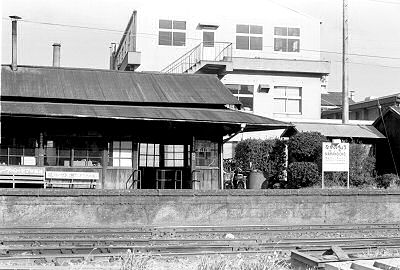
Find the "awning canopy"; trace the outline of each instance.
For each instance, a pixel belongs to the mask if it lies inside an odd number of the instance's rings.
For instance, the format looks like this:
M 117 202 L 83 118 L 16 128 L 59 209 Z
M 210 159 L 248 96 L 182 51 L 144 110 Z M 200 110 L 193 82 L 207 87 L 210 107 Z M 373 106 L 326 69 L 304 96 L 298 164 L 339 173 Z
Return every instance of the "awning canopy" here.
M 379 132 L 376 128 L 371 125 L 351 124 L 344 124 L 322 123 L 292 123 L 294 126 L 287 128 L 281 136 L 284 137 L 289 137 L 294 135 L 298 132 L 318 132 L 326 137 L 331 138 L 340 138 L 363 139 L 383 139 L 386 137 Z
M 2 115 L 37 117 L 58 117 L 81 118 L 127 119 L 136 120 L 159 121 L 202 123 L 209 123 L 231 125 L 239 125 L 246 124 L 244 131 L 256 131 L 288 128 L 291 124 L 239 111 L 228 109 L 221 109 L 199 108 L 176 107 L 111 105 L 83 104 L 59 103 L 1 101 L 1 108 Z

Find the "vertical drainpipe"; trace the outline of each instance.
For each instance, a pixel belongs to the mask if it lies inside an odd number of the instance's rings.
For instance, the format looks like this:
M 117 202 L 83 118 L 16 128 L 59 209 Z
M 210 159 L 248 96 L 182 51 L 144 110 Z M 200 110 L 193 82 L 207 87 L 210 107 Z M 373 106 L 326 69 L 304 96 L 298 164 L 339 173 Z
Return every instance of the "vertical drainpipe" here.
M 11 18 L 12 22 L 12 60 L 11 67 L 13 71 L 16 71 L 17 69 L 17 21 L 22 18 L 18 16 L 8 16 Z
M 51 46 L 53 46 L 53 67 L 60 67 L 60 50 L 61 44 L 57 43 L 55 43 Z

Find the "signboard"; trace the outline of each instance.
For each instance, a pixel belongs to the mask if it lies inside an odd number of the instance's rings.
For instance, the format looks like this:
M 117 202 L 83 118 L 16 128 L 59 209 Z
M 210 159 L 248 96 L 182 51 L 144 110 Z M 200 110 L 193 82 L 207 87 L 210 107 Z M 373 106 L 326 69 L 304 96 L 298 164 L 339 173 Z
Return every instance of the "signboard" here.
M 337 143 L 323 142 L 322 157 L 322 167 L 323 171 L 344 171 L 349 172 L 349 143 Z
M 84 172 L 64 171 L 46 171 L 46 179 L 73 179 L 90 180 L 94 179 L 99 180 L 99 173 L 97 172 Z
M 347 189 L 350 185 L 349 180 L 349 143 L 337 143 L 323 142 L 322 149 L 322 188 L 324 188 L 324 172 L 328 171 L 347 172 Z
M 45 168 L 43 167 L 36 167 L 12 166 L 0 166 L 0 175 L 17 175 L 36 176 L 44 176 L 45 172 Z

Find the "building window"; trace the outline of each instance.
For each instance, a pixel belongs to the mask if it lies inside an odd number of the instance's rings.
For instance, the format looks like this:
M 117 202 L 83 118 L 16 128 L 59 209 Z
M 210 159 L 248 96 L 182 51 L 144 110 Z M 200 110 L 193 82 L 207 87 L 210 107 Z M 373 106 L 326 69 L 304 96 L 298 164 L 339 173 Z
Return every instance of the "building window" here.
M 101 166 L 102 152 L 101 150 L 100 150 L 96 147 L 92 148 L 84 149 L 73 149 L 73 166 L 78 167 L 84 167 Z M 58 149 L 59 153 L 58 157 L 60 162 L 60 166 L 69 166 L 69 162 L 67 158 L 67 157 L 69 153 L 69 149 Z M 119 160 L 120 164 L 124 164 L 124 160 L 121 159 Z M 120 165 L 122 166 L 126 166 L 127 167 L 132 165 Z
M 253 111 L 253 105 L 254 95 L 253 97 L 254 90 L 254 86 L 252 85 L 229 84 L 228 84 L 224 85 L 229 89 L 232 94 L 242 103 L 242 110 L 249 111 Z
M 279 113 L 290 114 L 302 114 L 302 87 L 298 87 L 276 86 L 274 89 L 274 113 L 281 114 Z
M 206 47 L 214 47 L 214 32 L 207 31 L 203 31 L 203 46 Z
M 164 145 L 164 166 L 167 167 L 184 167 L 184 145 Z
M 142 167 L 160 167 L 160 145 L 156 144 L 140 143 L 139 152 L 139 166 Z
M 236 49 L 249 50 L 262 50 L 263 44 L 263 38 L 262 36 L 263 32 L 263 28 L 262 26 L 254 25 L 243 25 L 239 24 L 237 25 L 236 26 Z
M 218 144 L 207 140 L 197 140 L 195 143 L 196 165 L 197 166 L 218 167 Z
M 159 20 L 159 45 L 174 46 L 185 46 L 186 40 L 186 21 L 161 20 Z
M 37 152 L 38 154 L 37 148 L 29 148 L 21 146 L 12 146 L 8 147 L 4 145 L 0 146 L 0 165 L 18 165 L 33 166 L 37 165 L 37 159 L 38 157 Z
M 109 160 L 113 162 L 112 163 L 111 166 L 116 167 L 132 167 L 132 142 L 130 141 L 113 141 L 112 144 L 112 148 L 110 152 L 111 154 L 112 152 L 112 158 Z
M 300 28 L 280 27 L 275 27 L 274 30 L 274 51 L 289 52 L 299 52 L 300 50 Z

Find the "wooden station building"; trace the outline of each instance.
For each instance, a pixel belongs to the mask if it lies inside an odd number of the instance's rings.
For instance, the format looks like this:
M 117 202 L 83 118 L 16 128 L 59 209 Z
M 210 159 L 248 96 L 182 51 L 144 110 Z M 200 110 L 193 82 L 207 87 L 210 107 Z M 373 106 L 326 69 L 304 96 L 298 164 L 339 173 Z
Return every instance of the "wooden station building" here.
M 289 124 L 239 111 L 241 104 L 216 77 L 208 75 L 142 73 L 106 70 L 31 66 L 19 66 L 14 71 L 10 65 L 2 65 L 1 78 L 1 121 L 0 182 L 2 186 L 25 187 L 36 183 L 44 187 L 85 187 L 109 189 L 139 188 L 144 189 L 169 188 L 176 189 L 220 189 L 222 185 L 222 149 L 223 139 L 241 132 L 286 128 Z

